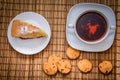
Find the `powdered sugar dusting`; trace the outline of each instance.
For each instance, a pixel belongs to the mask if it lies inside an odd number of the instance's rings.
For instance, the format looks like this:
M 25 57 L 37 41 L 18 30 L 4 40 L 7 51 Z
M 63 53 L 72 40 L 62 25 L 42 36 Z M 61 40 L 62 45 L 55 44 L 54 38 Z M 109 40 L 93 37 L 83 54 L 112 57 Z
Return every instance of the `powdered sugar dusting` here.
M 19 32 L 22 34 L 33 33 L 31 32 L 36 32 L 38 30 L 32 30 L 30 29 L 26 26 L 22 25 L 22 28 L 21 26 Z

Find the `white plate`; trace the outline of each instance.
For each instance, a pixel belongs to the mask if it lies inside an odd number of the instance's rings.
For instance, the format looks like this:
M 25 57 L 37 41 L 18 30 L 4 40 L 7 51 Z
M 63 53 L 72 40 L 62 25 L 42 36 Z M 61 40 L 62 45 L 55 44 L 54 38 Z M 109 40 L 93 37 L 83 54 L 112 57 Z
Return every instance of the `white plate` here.
M 114 39 L 116 26 L 115 15 L 113 11 L 110 7 L 100 4 L 92 3 L 80 3 L 75 5 L 70 9 L 70 10 L 67 17 L 66 30 L 66 37 L 69 45 L 74 48 L 79 50 L 91 52 L 99 52 L 104 51 L 110 48 L 113 43 Z M 109 24 L 108 27 L 110 27 L 110 31 L 108 35 L 102 42 L 94 44 L 89 44 L 85 43 L 78 39 L 75 33 L 74 28 L 67 27 L 69 26 L 67 25 L 74 24 L 75 24 L 75 22 L 79 15 L 86 11 L 89 11 L 87 10 L 92 10 L 96 11 L 95 10 L 100 12 L 104 14 L 105 15 L 107 19 Z
M 30 55 L 35 54 L 43 50 L 48 44 L 50 40 L 51 34 L 50 26 L 46 19 L 41 15 L 33 12 L 24 12 L 20 14 L 19 14 L 15 17 L 13 18 L 8 27 L 8 29 L 7 34 L 9 42 L 14 49 L 19 52 L 23 54 Z M 48 35 L 47 37 L 43 37 L 34 39 L 28 39 L 24 40 L 19 38 L 15 38 L 11 36 L 11 29 L 13 20 L 17 20 L 16 19 L 22 20 L 22 21 L 31 23 L 33 25 L 37 26 L 46 32 Z

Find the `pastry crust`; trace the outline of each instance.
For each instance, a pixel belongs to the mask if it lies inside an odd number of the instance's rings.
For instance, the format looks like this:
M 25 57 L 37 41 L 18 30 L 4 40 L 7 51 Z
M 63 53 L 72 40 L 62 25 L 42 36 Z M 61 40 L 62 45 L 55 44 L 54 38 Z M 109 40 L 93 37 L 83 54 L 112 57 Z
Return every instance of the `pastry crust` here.
M 23 38 L 27 39 L 28 38 L 36 38 L 46 36 L 48 35 L 42 30 L 36 26 L 33 26 L 32 24 L 25 22 L 24 22 L 20 20 L 14 20 L 12 24 L 12 26 L 11 33 L 12 37 L 21 38 L 25 39 Z

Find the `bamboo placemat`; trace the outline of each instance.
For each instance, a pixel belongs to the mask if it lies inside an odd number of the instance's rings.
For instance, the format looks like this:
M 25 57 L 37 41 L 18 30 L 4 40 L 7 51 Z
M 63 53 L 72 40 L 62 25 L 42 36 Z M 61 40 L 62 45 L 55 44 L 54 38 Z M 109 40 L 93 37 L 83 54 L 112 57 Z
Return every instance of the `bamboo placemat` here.
M 120 80 L 120 0 L 0 0 L 0 48 L 0 80 Z M 49 56 L 54 53 L 58 53 L 62 54 L 63 58 L 64 58 L 68 59 L 65 52 L 67 47 L 69 46 L 67 42 L 65 32 L 66 28 L 66 20 L 69 9 L 74 5 L 78 3 L 85 3 L 88 2 L 104 4 L 111 7 L 114 11 L 116 15 L 117 25 L 116 34 L 114 42 L 111 48 L 106 51 L 99 53 L 93 53 L 85 52 L 81 51 L 81 56 L 76 60 L 71 60 L 72 67 L 72 71 L 69 74 L 65 75 L 58 73 L 57 74 L 53 76 L 49 76 L 44 73 L 42 67 L 44 62 L 46 62 Z M 18 14 L 26 11 L 31 11 L 36 12 L 44 16 L 48 21 L 50 25 L 52 34 L 50 42 L 46 48 L 41 52 L 37 54 L 29 56 L 24 55 L 17 52 L 11 47 L 8 41 L 7 37 L 7 33 L 8 25 L 12 18 L 16 16 Z M 86 58 L 90 60 L 93 64 L 93 68 L 91 72 L 86 74 L 80 72 L 77 67 L 76 64 L 80 58 L 81 60 L 82 58 Z M 100 73 L 98 69 L 98 64 L 103 60 L 110 60 L 113 65 L 113 69 L 112 73 L 108 75 L 104 75 Z

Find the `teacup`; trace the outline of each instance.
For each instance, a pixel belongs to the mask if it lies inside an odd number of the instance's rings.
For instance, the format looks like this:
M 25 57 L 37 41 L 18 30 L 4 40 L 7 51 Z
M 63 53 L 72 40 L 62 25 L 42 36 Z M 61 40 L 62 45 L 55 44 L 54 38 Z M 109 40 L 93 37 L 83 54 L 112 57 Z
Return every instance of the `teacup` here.
M 100 42 L 102 41 L 106 38 L 108 34 L 110 29 L 107 19 L 105 15 L 98 11 L 86 11 L 84 12 L 78 16 L 78 18 L 76 20 L 74 26 L 73 24 L 75 31 L 75 33 L 78 38 L 85 43 L 91 44 L 95 44 Z M 73 25 L 68 25 L 71 26 Z

